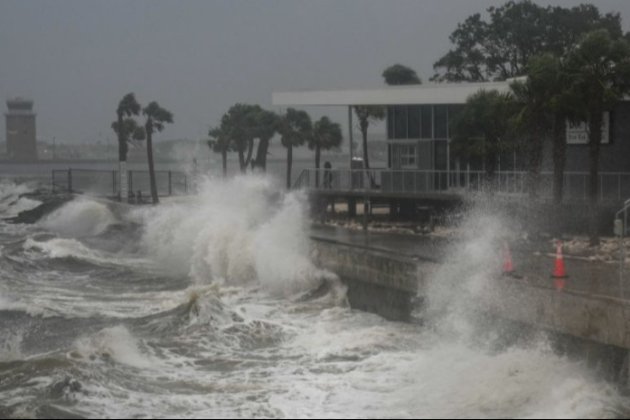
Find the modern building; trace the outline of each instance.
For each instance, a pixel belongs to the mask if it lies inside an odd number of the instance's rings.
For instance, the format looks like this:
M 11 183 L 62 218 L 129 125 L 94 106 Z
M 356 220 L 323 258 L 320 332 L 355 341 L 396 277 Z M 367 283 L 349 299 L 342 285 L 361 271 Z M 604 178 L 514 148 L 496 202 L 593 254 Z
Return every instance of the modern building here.
M 9 159 L 17 161 L 30 161 L 37 160 L 36 125 L 36 115 L 33 111 L 33 101 L 20 98 L 15 98 L 6 101 L 8 110 L 5 114 L 6 124 L 6 141 L 7 155 Z
M 274 92 L 272 96 L 272 104 L 280 106 L 342 106 L 348 108 L 348 126 L 353 127 L 351 106 L 362 105 L 383 106 L 387 108 L 386 128 L 382 134 L 388 145 L 388 169 L 379 173 L 380 180 L 376 183 L 385 193 L 388 188 L 398 191 L 422 192 L 457 188 L 470 183 L 470 175 L 474 176 L 483 171 L 483 162 L 479 159 L 466 160 L 451 153 L 450 122 L 471 95 L 483 90 L 510 91 L 510 81 L 500 82 L 431 84 L 383 87 L 378 89 Z M 630 161 L 630 102 L 622 101 L 613 112 L 604 116 L 605 121 L 601 152 L 600 169 L 602 174 L 602 192 L 616 193 L 617 199 L 625 194 L 630 195 Z M 589 154 L 586 128 L 585 124 L 572 125 L 567 123 L 567 176 L 573 178 L 566 181 L 577 195 L 583 195 L 586 189 L 585 179 L 589 169 Z M 497 170 L 512 173 L 510 182 L 515 183 L 517 177 L 525 168 L 526 156 L 515 150 L 503 154 L 497 163 Z M 543 171 L 552 171 L 551 142 L 546 142 Z M 350 139 L 354 134 L 349 130 Z

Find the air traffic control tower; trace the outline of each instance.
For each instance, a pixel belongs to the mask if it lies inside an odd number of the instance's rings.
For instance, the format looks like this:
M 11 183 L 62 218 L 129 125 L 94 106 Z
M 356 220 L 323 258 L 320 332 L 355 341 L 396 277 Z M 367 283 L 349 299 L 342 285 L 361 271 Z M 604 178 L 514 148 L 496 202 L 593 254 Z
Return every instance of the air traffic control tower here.
M 6 123 L 6 131 L 7 153 L 9 159 L 16 161 L 30 161 L 37 160 L 36 127 L 35 119 L 36 115 L 33 111 L 33 101 L 20 98 L 7 100 L 8 112 L 5 113 Z

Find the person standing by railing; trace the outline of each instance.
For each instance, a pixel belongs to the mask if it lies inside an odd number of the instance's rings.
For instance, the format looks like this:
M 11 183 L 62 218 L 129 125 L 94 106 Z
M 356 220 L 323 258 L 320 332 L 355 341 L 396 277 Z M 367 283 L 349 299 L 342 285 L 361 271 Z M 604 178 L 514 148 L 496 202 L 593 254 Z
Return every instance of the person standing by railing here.
M 324 179 L 323 181 L 324 185 L 324 189 L 331 189 L 332 187 L 332 177 L 333 177 L 331 169 L 332 169 L 331 163 L 328 160 L 324 165 L 324 176 L 323 174 Z

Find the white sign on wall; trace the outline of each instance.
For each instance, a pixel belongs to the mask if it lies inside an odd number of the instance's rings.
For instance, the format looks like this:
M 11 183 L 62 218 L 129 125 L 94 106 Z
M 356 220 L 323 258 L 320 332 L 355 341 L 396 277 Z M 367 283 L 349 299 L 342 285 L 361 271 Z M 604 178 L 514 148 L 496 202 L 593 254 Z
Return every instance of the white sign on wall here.
M 567 120 L 566 127 L 566 138 L 567 144 L 571 144 L 575 145 L 582 144 L 588 144 L 589 140 L 586 122 L 573 123 Z M 610 130 L 610 116 L 609 112 L 605 112 L 603 116 L 602 133 L 602 137 L 601 144 L 609 144 L 610 140 L 609 136 Z

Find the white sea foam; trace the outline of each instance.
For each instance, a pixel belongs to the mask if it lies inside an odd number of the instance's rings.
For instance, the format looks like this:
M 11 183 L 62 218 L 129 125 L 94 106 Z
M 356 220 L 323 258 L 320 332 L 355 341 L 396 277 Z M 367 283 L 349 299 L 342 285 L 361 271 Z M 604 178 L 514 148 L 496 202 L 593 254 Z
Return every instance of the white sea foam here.
M 94 361 L 102 361 L 110 359 L 123 364 L 139 368 L 146 368 L 152 365 L 152 361 L 149 356 L 141 352 L 138 342 L 126 328 L 122 326 L 115 326 L 117 327 L 106 328 L 91 336 L 79 338 L 74 344 L 74 350 L 69 353 L 69 357 L 79 359 Z
M 40 201 L 32 199 L 25 197 L 20 197 L 6 209 L 5 214 L 6 216 L 11 217 L 16 216 L 20 213 L 24 211 L 30 210 L 35 208 L 42 204 Z
M 83 392 L 76 409 L 93 417 L 402 417 L 606 417 L 619 415 L 613 411 L 624 403 L 614 386 L 599 379 L 583 364 L 552 353 L 544 339 L 498 352 L 474 339 L 479 330 L 470 314 L 476 312 L 475 298 L 497 274 L 502 236 L 508 223 L 486 212 L 474 213 L 462 228 L 471 236 L 453 248 L 451 260 L 427 279 L 427 326 L 388 322 L 377 316 L 347 309 L 281 299 L 251 289 L 228 285 L 258 284 L 279 297 L 310 288 L 327 276 L 309 262 L 304 198 L 297 194 L 282 194 L 269 180 L 244 177 L 225 182 L 208 181 L 200 187 L 200 195 L 181 202 L 134 210 L 133 220 L 144 224 L 143 247 L 165 269 L 190 276 L 197 282 L 179 290 L 123 289 L 101 296 L 92 289 L 89 294 L 52 276 L 43 276 L 47 284 L 39 289 L 32 307 L 48 305 L 62 312 L 127 318 L 153 314 L 190 302 L 190 322 L 168 334 L 153 324 L 141 330 L 148 336 L 146 344 L 121 325 L 77 338 L 66 355 L 81 366 Z M 128 262 L 123 258 L 93 250 L 74 238 L 55 238 L 42 242 L 27 238 L 23 248 L 39 256 Z M 0 341 L 0 357 L 19 358 L 23 339 L 18 335 Z M 0 293 L 0 309 L 16 307 L 18 292 Z M 61 214 L 52 222 L 71 235 L 72 219 Z M 19 389 L 19 401 L 35 401 L 27 387 Z M 75 231 L 80 236 L 95 234 L 89 222 Z M 103 220 L 101 211 L 90 212 L 92 221 Z M 162 328 L 163 318 L 158 315 L 152 322 Z M 221 287 L 206 284 L 224 281 Z
M 0 182 L 0 214 L 4 217 L 10 217 L 15 216 L 22 211 L 33 209 L 38 206 L 42 202 L 25 197 L 20 197 L 20 196 L 33 190 L 31 186 L 27 184 L 16 184 L 8 182 Z
M 298 333 L 288 346 L 300 357 L 299 367 L 287 368 L 275 381 L 290 383 L 285 392 L 274 392 L 270 403 L 286 417 L 340 418 L 351 417 L 437 418 L 542 418 L 596 418 L 613 416 L 623 400 L 613 385 L 600 380 L 580 362 L 554 354 L 544 339 L 532 342 L 529 346 L 513 347 L 500 352 L 472 345 L 468 341 L 418 326 L 389 323 L 370 315 L 336 309 L 326 311 L 319 317 L 292 329 Z
M 96 262 L 107 262 L 104 258 L 99 257 L 97 253 L 84 245 L 76 239 L 58 238 L 54 238 L 47 241 L 37 241 L 29 237 L 25 242 L 23 246 L 24 250 L 31 250 L 36 249 L 42 251 L 48 258 L 74 258 L 86 260 L 90 260 Z
M 301 195 L 292 193 L 284 194 L 268 178 L 244 176 L 227 181 L 207 180 L 200 185 L 199 195 L 184 203 L 175 203 L 148 210 L 141 210 L 139 214 L 145 225 L 144 245 L 167 268 L 188 274 L 198 282 L 222 281 L 231 284 L 243 284 L 256 280 L 268 291 L 277 295 L 285 296 L 314 287 L 325 278 L 335 277 L 329 273 L 316 269 L 309 260 L 306 219 L 306 209 Z
M 108 227 L 117 222 L 116 218 L 106 205 L 86 198 L 81 198 L 72 201 L 59 208 L 44 218 L 40 223 L 41 226 L 53 232 L 69 237 L 84 237 L 97 235 L 104 232 Z
M 0 362 L 4 362 L 18 360 L 22 359 L 22 353 L 21 348 L 23 337 L 22 333 L 19 331 L 11 331 L 3 335 L 0 339 Z M 0 301 L 0 305 L 2 304 Z

